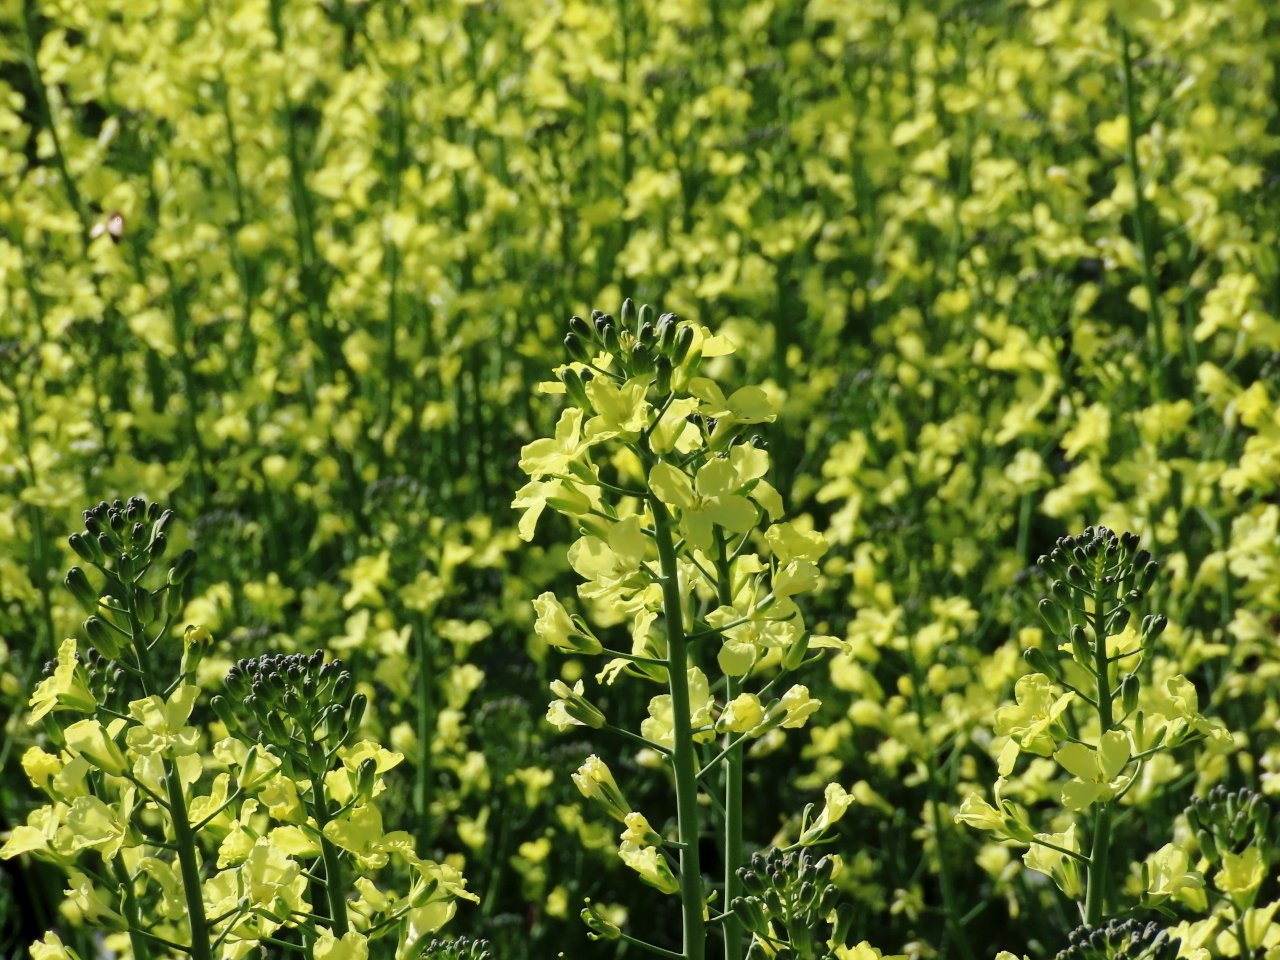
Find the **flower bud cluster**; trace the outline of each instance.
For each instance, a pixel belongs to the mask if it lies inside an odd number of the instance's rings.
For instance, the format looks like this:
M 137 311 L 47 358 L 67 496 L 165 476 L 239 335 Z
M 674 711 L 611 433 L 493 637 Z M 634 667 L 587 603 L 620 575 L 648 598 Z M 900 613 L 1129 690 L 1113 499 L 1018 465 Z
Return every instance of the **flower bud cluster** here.
M 1227 747 L 1231 740 L 1222 723 L 1200 714 L 1197 687 L 1187 678 L 1150 669 L 1155 643 L 1168 624 L 1164 616 L 1149 613 L 1134 624 L 1157 579 L 1160 568 L 1133 533 L 1119 535 L 1100 525 L 1061 539 L 1038 563 L 1052 581 L 1038 609 L 1051 637 L 1023 653 L 1033 672 L 1016 680 L 1015 702 L 996 711 L 994 732 L 1005 739 L 999 753 L 994 806 L 975 794 L 965 799 L 955 819 L 1008 840 L 1031 845 L 1023 860 L 1030 867 L 1051 876 L 1065 894 L 1075 898 L 1087 889 L 1086 918 L 1096 926 L 1103 919 L 1108 887 L 1119 878 L 1097 875 L 1106 867 L 1078 849 L 1077 826 L 1094 832 L 1093 850 L 1105 848 L 1111 807 L 1139 783 L 1152 757 L 1196 741 Z M 1057 833 L 1036 833 L 1024 809 L 1002 797 L 1016 778 L 1014 765 L 1022 753 L 1053 759 L 1062 773 L 1059 800 L 1070 813 L 1090 818 Z M 1145 886 L 1150 896 L 1168 898 L 1177 888 L 1204 882 L 1186 871 L 1178 853 L 1165 850 Z M 1088 885 L 1080 884 L 1078 865 L 1088 868 Z
M 1093 926 L 1083 925 L 1072 930 L 1068 937 L 1069 945 L 1056 955 L 1055 960 L 1174 960 L 1178 957 L 1181 943 L 1179 938 L 1171 936 L 1163 926 L 1155 922 L 1142 922 L 1133 918 L 1125 920 L 1111 919 L 1105 925 Z
M 492 955 L 488 948 L 488 941 L 463 937 L 449 939 L 433 939 L 425 947 L 420 955 L 421 960 L 492 960 Z
M 310 654 L 271 654 L 240 660 L 230 669 L 225 680 L 227 696 L 214 696 L 211 706 L 230 732 L 246 740 L 275 746 L 303 770 L 314 772 L 317 748 L 332 752 L 354 740 L 367 705 L 365 694 L 353 692 L 353 677 L 340 660 L 325 661 L 323 651 L 317 650 Z
M 167 625 L 179 614 L 188 595 L 188 582 L 196 561 L 195 551 L 188 549 L 179 555 L 167 572 L 163 583 L 155 589 L 146 589 L 141 580 L 166 553 L 173 512 L 138 495 L 124 501 L 102 502 L 83 512 L 85 530 L 67 538 L 72 551 L 101 573 L 104 583 L 97 589 L 84 569 L 74 565 L 67 573 L 63 583 L 86 614 L 83 630 L 91 646 L 108 659 L 117 659 L 130 641 L 129 624 L 131 619 L 145 627 L 162 619 Z
M 1239 856 L 1250 846 L 1269 848 L 1269 830 L 1274 812 L 1269 798 L 1247 787 L 1233 791 L 1221 784 L 1216 786 L 1205 796 L 1194 797 L 1185 812 L 1188 823 L 1195 835 L 1202 853 L 1212 866 L 1221 866 L 1225 855 Z
M 766 943 L 783 943 L 795 959 L 827 956 L 830 949 L 844 945 L 851 930 L 851 915 L 847 904 L 839 905 L 839 889 L 831 882 L 840 863 L 834 856 L 815 857 L 807 851 L 790 852 L 774 849 L 764 853 L 754 854 L 748 864 L 736 871 L 746 895 L 734 899 L 730 907 L 747 931 Z

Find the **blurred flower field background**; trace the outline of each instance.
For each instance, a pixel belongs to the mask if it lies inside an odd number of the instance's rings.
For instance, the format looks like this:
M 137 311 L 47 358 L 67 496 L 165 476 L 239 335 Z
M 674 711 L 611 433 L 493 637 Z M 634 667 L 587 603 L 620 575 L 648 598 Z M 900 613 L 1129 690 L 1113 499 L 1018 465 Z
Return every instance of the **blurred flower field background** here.
M 1070 898 L 1010 846 L 955 819 L 972 793 L 988 797 L 1007 738 L 992 727 L 1045 630 L 1035 605 L 1049 588 L 1035 561 L 1060 537 L 1097 523 L 1134 534 L 1163 563 L 1150 603 L 1170 620 L 1150 675 L 1189 677 L 1203 709 L 1232 732 L 1218 749 L 1163 754 L 1124 795 L 1112 855 L 1139 896 L 1142 862 L 1172 838 L 1194 851 L 1183 808 L 1216 785 L 1280 794 L 1280 9 L 1265 0 L 732 0 L 704 4 L 682 0 L 367 0 L 3 0 L 0 20 L 0 826 L 9 831 L 43 801 L 20 761 L 45 736 L 27 708 L 32 687 L 84 615 L 61 583 L 85 506 L 140 492 L 175 509 L 174 543 L 200 552 L 193 595 L 179 619 L 214 636 L 198 680 L 213 691 L 236 659 L 325 648 L 351 665 L 370 704 L 363 728 L 405 759 L 390 775 L 383 816 L 434 857 L 461 870 L 479 902 L 461 904 L 447 932 L 485 937 L 498 958 L 642 956 L 615 942 L 592 942 L 578 915 L 585 897 L 645 930 L 679 929 L 679 912 L 619 861 L 615 824 L 583 801 L 569 776 L 589 754 L 610 754 L 620 780 L 636 770 L 634 756 L 588 726 L 562 734 L 544 720 L 551 681 L 593 680 L 586 662 L 550 653 L 534 630 L 533 597 L 571 590 L 569 524 L 547 519 L 529 544 L 517 536 L 520 447 L 553 432 L 562 401 L 537 390 L 562 360 L 567 317 L 635 298 L 705 325 L 738 346 L 724 383 L 762 383 L 780 416 L 763 427 L 775 488 L 829 546 L 805 618 L 842 647 L 802 676 L 822 706 L 805 727 L 754 745 L 744 839 L 757 848 L 799 832 L 798 810 L 838 782 L 853 796 L 832 845 L 859 939 L 910 957 L 1054 956 L 1080 919 Z M 48 927 L 91 950 L 59 868 L 17 857 L 0 873 L 0 947 L 16 958 Z M 1280 955 L 1274 856 L 1255 885 L 1256 957 Z M 1042 757 L 1009 778 L 1003 792 L 1028 807 L 1057 801 L 1054 763 Z M 601 686 L 595 701 L 627 727 L 644 712 Z M 1231 938 L 1206 936 L 1196 957 L 1236 956 Z M 1170 927 L 1195 896 L 1165 898 Z

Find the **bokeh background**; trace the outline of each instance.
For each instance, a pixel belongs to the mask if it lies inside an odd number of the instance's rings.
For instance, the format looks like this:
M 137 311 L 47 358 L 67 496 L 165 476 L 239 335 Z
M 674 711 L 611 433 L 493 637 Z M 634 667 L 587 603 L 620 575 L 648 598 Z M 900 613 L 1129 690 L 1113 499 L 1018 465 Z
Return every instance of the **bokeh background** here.
M 780 490 L 833 544 L 809 619 L 853 645 L 802 679 L 825 701 L 819 723 L 751 766 L 749 839 L 763 846 L 833 779 L 858 790 L 838 845 L 863 935 L 885 950 L 972 960 L 1000 949 L 1055 951 L 1077 919 L 1050 883 L 951 818 L 964 794 L 992 782 L 991 716 L 1012 691 L 1043 584 L 1033 562 L 1059 536 L 1096 522 L 1138 532 L 1166 567 L 1153 603 L 1171 619 L 1164 656 L 1196 680 L 1203 704 L 1237 732 L 1237 751 L 1199 764 L 1154 764 L 1126 801 L 1138 810 L 1120 843 L 1137 860 L 1163 843 L 1192 790 L 1222 780 L 1280 793 L 1280 497 L 1280 300 L 1279 9 L 1265 0 L 723 0 L 491 0 L 2 0 L 0 25 L 0 822 L 20 823 L 34 800 L 16 760 L 37 734 L 25 721 L 27 692 L 80 613 L 60 583 L 82 507 L 139 492 L 172 505 L 201 561 L 185 622 L 205 623 L 220 642 L 201 679 L 213 689 L 235 657 L 323 647 L 357 665 L 373 700 L 368 725 L 404 753 L 395 808 L 424 851 L 460 864 L 483 902 L 463 909 L 449 930 L 488 936 L 501 958 L 622 956 L 612 944 L 590 944 L 576 915 L 584 896 L 626 909 L 643 930 L 661 929 L 675 914 L 616 861 L 614 828 L 581 803 L 568 775 L 589 752 L 617 755 L 616 744 L 557 734 L 543 721 L 549 680 L 590 670 L 538 645 L 529 600 L 546 588 L 567 588 L 564 529 L 548 523 L 533 546 L 518 543 L 511 509 L 519 446 L 551 430 L 558 402 L 535 389 L 559 361 L 567 316 L 632 298 L 710 325 L 740 347 L 725 383 L 763 382 L 784 405 L 767 434 Z M 15 860 L 0 875 L 0 939 L 13 957 L 56 916 L 62 882 L 53 872 Z M 623 721 L 637 705 L 599 699 Z

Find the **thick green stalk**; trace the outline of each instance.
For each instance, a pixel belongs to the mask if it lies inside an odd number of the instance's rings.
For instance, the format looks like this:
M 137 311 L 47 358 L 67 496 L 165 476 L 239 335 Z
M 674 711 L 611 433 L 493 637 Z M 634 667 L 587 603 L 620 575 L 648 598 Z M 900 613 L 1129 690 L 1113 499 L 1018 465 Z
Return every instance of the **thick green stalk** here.
M 116 857 L 112 861 L 111 866 L 114 877 L 120 888 L 123 898 L 123 914 L 129 925 L 129 939 L 135 960 L 151 960 L 150 946 L 146 939 L 137 933 L 143 928 L 132 881 L 129 877 L 120 858 Z
M 193 960 L 212 960 L 208 921 L 205 913 L 196 839 L 192 830 L 177 765 L 172 758 L 165 758 L 163 763 L 168 812 L 173 825 L 173 840 L 177 851 L 191 936 L 190 955 Z M 131 636 L 146 693 L 150 694 L 162 689 L 151 669 L 146 630 L 134 604 L 132 583 L 126 583 L 124 591 Z
M 174 834 L 188 911 L 188 920 L 191 932 L 191 957 L 195 960 L 211 960 L 208 924 L 204 909 L 202 886 L 197 856 L 195 836 L 191 829 L 181 783 L 176 764 L 167 758 L 164 764 L 169 810 L 173 822 Z
M 1112 805 L 1110 800 L 1099 804 L 1095 817 L 1086 883 L 1085 923 L 1095 925 L 1103 920 L 1106 908 Z M 1092 584 L 1095 598 L 1092 619 L 1094 638 L 1094 668 L 1096 675 L 1096 696 L 1100 738 L 1112 729 L 1114 723 L 1112 707 L 1113 692 L 1110 683 L 1104 611 L 1110 591 L 1103 587 L 1101 575 L 1094 575 Z
M 324 887 L 332 923 L 331 930 L 336 937 L 344 936 L 349 930 L 345 892 L 346 888 L 340 852 L 322 832 L 320 842 L 322 859 L 324 866 Z M 323 792 L 323 778 L 315 781 L 313 804 L 313 815 L 321 832 L 329 821 L 326 799 Z
M 705 960 L 706 925 L 703 918 L 704 896 L 698 845 L 700 819 L 690 717 L 690 697 L 688 685 L 688 658 L 677 560 L 671 530 L 671 516 L 659 498 L 652 495 L 649 499 L 654 518 L 655 537 L 660 563 L 668 649 L 668 678 L 672 704 L 673 726 L 673 764 L 676 789 L 678 829 L 680 844 L 680 892 L 681 898 L 684 960 Z
M 739 744 L 729 750 L 724 761 L 725 780 L 724 889 L 724 907 L 727 912 L 723 922 L 724 950 L 725 960 L 739 960 L 743 957 L 744 933 L 741 921 L 729 908 L 734 899 L 742 895 L 742 883 L 736 872 L 740 866 L 743 843 L 743 745 Z M 741 691 L 741 684 L 733 677 L 726 677 L 726 701 L 731 702 Z M 726 742 L 733 734 L 726 734 Z
M 724 866 L 724 894 L 723 907 L 726 915 L 722 925 L 725 960 L 742 960 L 744 952 L 744 930 L 741 922 L 731 908 L 734 899 L 742 895 L 742 884 L 736 872 L 741 865 L 743 845 L 743 779 L 744 765 L 743 744 L 730 745 L 735 735 L 727 732 L 725 740 L 726 750 L 724 761 L 724 797 L 725 815 L 723 852 Z M 724 539 L 717 536 L 716 570 L 718 602 L 722 605 L 731 605 L 733 600 L 732 572 Z M 737 677 L 726 676 L 725 703 L 731 702 L 742 690 L 742 684 Z

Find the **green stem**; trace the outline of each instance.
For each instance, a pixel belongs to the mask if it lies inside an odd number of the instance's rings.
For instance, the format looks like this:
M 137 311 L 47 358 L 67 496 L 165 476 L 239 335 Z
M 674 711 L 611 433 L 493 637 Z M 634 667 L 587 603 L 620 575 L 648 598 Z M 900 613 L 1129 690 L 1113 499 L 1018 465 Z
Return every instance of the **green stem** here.
M 675 778 L 679 840 L 683 845 L 680 849 L 680 876 L 684 960 L 704 960 L 706 933 L 703 917 L 704 895 L 698 847 L 700 814 L 690 718 L 690 697 L 688 685 L 688 662 L 678 565 L 671 530 L 671 518 L 660 498 L 652 495 L 649 499 L 655 523 L 655 539 L 660 561 L 668 650 L 668 680 L 672 703 L 673 725 L 673 766 Z
M 324 872 L 324 888 L 332 923 L 331 930 L 336 937 L 343 937 L 349 930 L 344 873 L 340 852 L 324 834 L 324 829 L 331 819 L 327 800 L 324 789 L 323 770 L 325 763 L 317 755 L 316 744 L 309 746 L 309 757 L 312 775 L 312 813 L 318 828 Z
M 682 960 L 683 955 L 630 936 L 624 933 L 619 933 L 619 939 L 661 957 L 670 958 L 673 960 Z
M 743 849 L 743 786 L 744 760 L 742 742 L 733 743 L 733 733 L 725 733 L 724 797 L 725 820 L 724 829 L 724 897 L 722 906 L 726 912 L 723 926 L 724 960 L 739 960 L 743 957 L 745 932 L 741 921 L 731 909 L 734 900 L 742 894 L 742 883 L 738 875 Z M 718 602 L 724 607 L 733 603 L 732 571 L 724 539 L 716 534 L 716 585 Z M 742 680 L 731 675 L 726 675 L 725 703 L 731 703 L 742 690 Z
M 1252 952 L 1249 947 L 1244 919 L 1244 911 L 1235 906 L 1234 930 L 1238 943 L 1238 955 L 1241 960 L 1251 960 Z
M 726 910 L 742 892 L 742 883 L 737 871 L 741 865 L 743 844 L 743 775 L 744 761 L 742 743 L 728 748 L 725 760 L 724 904 Z M 731 909 L 724 919 L 724 960 L 741 960 L 744 948 L 744 933 L 742 922 Z M 731 702 L 741 691 L 741 685 L 737 678 L 726 676 L 726 702 Z M 726 734 L 727 741 L 733 734 Z
M 201 880 L 194 833 L 191 829 L 181 782 L 176 764 L 170 759 L 166 759 L 164 764 L 166 785 L 186 903 L 191 934 L 191 956 L 196 960 L 211 960 L 209 933 L 204 907 Z
M 1085 923 L 1095 925 L 1102 921 L 1106 910 L 1112 806 L 1109 801 L 1099 804 L 1095 818 L 1086 884 Z M 1112 697 L 1106 643 L 1107 634 L 1102 612 L 1108 600 L 1100 573 L 1094 581 L 1096 598 L 1092 620 L 1094 639 L 1094 667 L 1097 685 L 1097 709 L 1100 739 L 1113 728 Z
M 113 874 L 120 888 L 123 899 L 122 908 L 129 927 L 129 937 L 134 957 L 138 960 L 150 960 L 151 954 L 148 942 L 137 934 L 142 926 L 132 881 L 127 874 L 120 858 L 115 858 L 112 862 Z
M 191 956 L 196 960 L 212 960 L 208 925 L 205 912 L 196 838 L 191 826 L 177 764 L 170 758 L 165 758 L 163 764 L 165 789 L 167 796 L 167 809 L 173 825 L 173 838 L 177 851 L 191 936 Z M 145 693 L 151 694 L 159 687 L 151 666 L 146 631 L 134 601 L 133 582 L 125 583 L 126 610 L 134 649 Z

